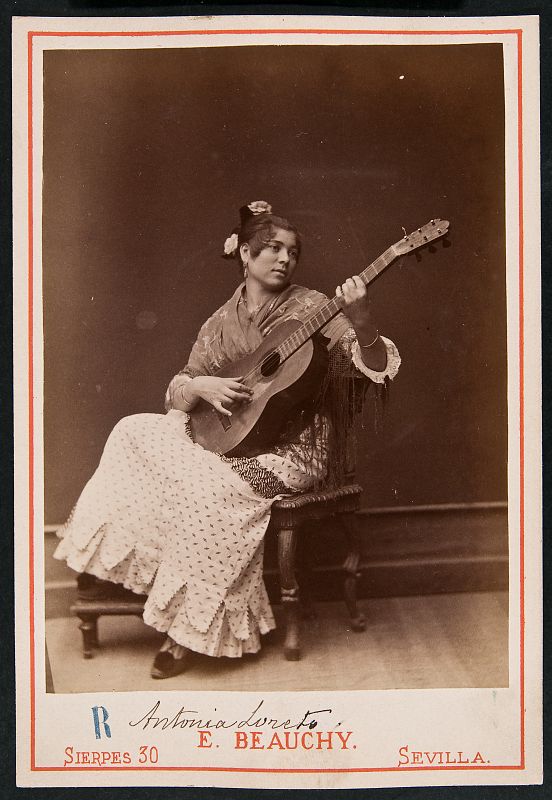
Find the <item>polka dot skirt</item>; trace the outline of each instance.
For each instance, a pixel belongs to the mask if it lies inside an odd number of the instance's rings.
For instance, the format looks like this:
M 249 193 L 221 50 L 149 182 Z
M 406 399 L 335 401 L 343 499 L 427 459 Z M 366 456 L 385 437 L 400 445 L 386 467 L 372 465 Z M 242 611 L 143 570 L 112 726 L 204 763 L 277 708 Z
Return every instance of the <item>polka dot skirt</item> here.
M 252 463 L 240 465 L 237 461 L 253 462 L 257 459 L 224 459 L 193 443 L 187 432 L 187 414 L 172 409 L 166 415 L 140 414 L 121 419 L 110 434 L 98 468 L 83 491 L 68 521 L 58 533 L 61 539 L 54 557 L 65 560 L 72 569 L 118 583 L 137 593 L 148 595 L 144 611 L 144 621 L 188 648 L 212 656 L 237 656 L 260 649 L 260 636 L 275 626 L 262 577 L 263 542 L 274 497 L 264 495 L 304 489 L 312 480 L 283 457 L 272 454 L 259 458 L 257 476 Z M 266 481 L 266 470 L 272 470 L 278 479 Z

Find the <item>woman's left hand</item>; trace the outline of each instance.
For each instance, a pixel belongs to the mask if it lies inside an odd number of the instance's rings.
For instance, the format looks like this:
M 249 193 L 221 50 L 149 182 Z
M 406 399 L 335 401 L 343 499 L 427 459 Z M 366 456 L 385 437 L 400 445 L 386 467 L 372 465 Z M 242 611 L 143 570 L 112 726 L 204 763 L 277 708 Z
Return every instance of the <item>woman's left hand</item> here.
M 367 367 L 375 371 L 384 371 L 387 361 L 387 353 L 385 345 L 382 341 L 371 317 L 370 309 L 366 287 L 359 276 L 353 276 L 340 286 L 336 288 L 336 296 L 343 299 L 343 312 L 351 323 L 355 331 L 360 349 L 362 360 Z
M 370 312 L 368 296 L 366 287 L 360 277 L 355 275 L 348 279 L 340 286 L 336 287 L 336 293 L 337 297 L 342 297 L 344 302 L 343 311 L 354 327 L 365 325 L 370 322 Z

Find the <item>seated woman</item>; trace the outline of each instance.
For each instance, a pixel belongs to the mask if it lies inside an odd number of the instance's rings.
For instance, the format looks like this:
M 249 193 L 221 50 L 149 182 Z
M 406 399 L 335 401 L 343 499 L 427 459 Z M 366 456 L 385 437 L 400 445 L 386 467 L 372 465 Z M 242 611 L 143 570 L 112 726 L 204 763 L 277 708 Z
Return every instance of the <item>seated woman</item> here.
M 68 520 L 59 533 L 62 539 L 54 555 L 78 572 L 123 585 L 134 592 L 147 595 L 143 620 L 167 636 L 154 661 L 151 676 L 162 679 L 184 671 L 189 650 L 213 656 L 237 657 L 260 649 L 260 636 L 275 627 L 263 580 L 263 539 L 269 522 L 271 505 L 276 498 L 319 485 L 328 472 L 327 454 L 332 430 L 338 442 L 346 438 L 342 426 L 351 423 L 351 395 L 342 388 L 383 382 L 396 374 L 401 360 L 393 343 L 379 335 L 370 316 L 365 285 L 355 276 L 336 289 L 344 310 L 323 329 L 325 347 L 329 352 L 327 378 L 311 413 L 302 414 L 269 451 L 250 457 L 228 457 L 206 450 L 192 440 L 189 414 L 201 399 L 229 417 L 238 404 L 249 402 L 251 391 L 241 379 L 217 377 L 216 371 L 255 349 L 273 327 L 288 319 L 305 320 L 328 300 L 322 294 L 291 283 L 300 256 L 301 242 L 297 229 L 260 200 L 240 209 L 241 223 L 225 244 L 225 256 L 237 258 L 244 279 L 229 300 L 202 326 L 186 367 L 171 381 L 166 394 L 167 414 L 138 414 L 121 419 L 108 438 L 99 466 L 83 491 Z

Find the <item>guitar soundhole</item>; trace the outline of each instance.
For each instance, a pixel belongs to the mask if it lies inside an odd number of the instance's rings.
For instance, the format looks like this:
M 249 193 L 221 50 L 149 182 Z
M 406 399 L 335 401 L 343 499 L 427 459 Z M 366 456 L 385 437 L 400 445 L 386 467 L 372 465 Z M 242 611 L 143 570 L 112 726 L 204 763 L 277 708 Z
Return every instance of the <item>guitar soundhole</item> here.
M 274 373 L 278 368 L 280 364 L 280 355 L 276 352 L 272 352 L 263 360 L 260 367 L 261 373 L 264 377 L 267 377 Z

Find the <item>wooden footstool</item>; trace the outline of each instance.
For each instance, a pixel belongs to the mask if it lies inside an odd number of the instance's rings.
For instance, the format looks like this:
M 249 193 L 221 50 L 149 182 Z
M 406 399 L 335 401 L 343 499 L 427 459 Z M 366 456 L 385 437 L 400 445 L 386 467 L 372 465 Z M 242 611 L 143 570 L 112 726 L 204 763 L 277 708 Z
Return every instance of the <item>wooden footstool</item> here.
M 99 647 L 98 628 L 98 620 L 100 616 L 132 615 L 142 616 L 145 600 L 145 596 L 127 594 L 112 599 L 108 597 L 97 599 L 78 599 L 70 608 L 71 613 L 80 619 L 79 627 L 82 633 L 83 657 L 88 659 L 93 657 L 93 650 Z

